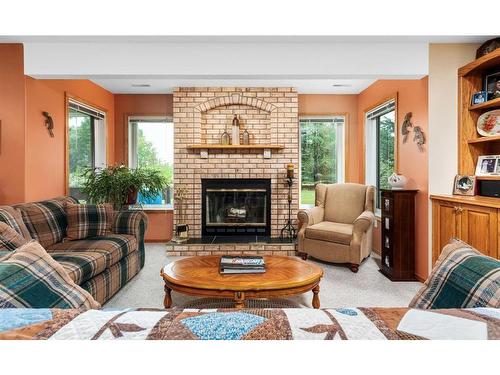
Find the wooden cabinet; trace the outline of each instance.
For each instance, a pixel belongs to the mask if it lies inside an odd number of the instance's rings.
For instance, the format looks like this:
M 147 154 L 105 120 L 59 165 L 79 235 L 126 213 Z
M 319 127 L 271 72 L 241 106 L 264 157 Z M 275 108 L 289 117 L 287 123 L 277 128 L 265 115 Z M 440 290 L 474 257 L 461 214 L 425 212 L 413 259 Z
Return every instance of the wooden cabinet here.
M 449 196 L 431 196 L 432 202 L 433 230 L 433 264 L 437 259 L 442 249 L 449 241 L 453 237 L 460 239 L 469 244 L 486 255 L 496 258 L 500 256 L 498 249 L 500 242 L 500 203 L 497 198 Z
M 416 280 L 415 275 L 415 197 L 418 190 L 381 190 L 381 242 L 381 266 L 380 271 L 386 276 L 393 281 L 412 281 Z

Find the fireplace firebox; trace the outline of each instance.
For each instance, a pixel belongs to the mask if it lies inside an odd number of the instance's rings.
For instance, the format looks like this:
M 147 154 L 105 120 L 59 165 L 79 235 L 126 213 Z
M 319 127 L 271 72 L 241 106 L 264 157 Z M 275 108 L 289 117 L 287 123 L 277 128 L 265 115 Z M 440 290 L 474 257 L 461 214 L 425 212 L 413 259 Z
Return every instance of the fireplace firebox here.
M 271 207 L 271 186 L 270 179 L 202 179 L 202 235 L 206 236 L 215 235 L 255 235 L 270 236 Z

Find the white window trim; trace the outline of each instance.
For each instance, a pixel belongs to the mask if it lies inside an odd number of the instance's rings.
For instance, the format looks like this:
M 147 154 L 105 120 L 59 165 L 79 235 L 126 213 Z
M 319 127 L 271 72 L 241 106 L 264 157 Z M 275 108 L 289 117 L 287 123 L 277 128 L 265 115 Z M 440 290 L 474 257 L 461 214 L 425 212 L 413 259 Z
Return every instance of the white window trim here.
M 133 126 L 134 122 L 141 122 L 139 121 L 148 122 L 173 122 L 173 118 L 169 116 L 154 116 L 143 115 L 139 116 L 128 116 L 127 127 L 128 125 L 128 164 L 129 168 L 137 168 L 137 156 L 135 151 L 137 148 L 137 135 L 136 126 Z M 157 205 L 147 204 L 143 204 L 141 209 L 152 211 L 169 211 L 173 210 L 173 204 L 165 204 Z
M 346 126 L 347 116 L 342 114 L 335 115 L 334 113 L 330 115 L 316 115 L 300 116 L 299 119 L 299 208 L 303 209 L 313 207 L 315 204 L 302 204 L 300 191 L 302 178 L 302 171 L 301 164 L 302 160 L 301 156 L 302 150 L 301 143 L 301 133 L 300 124 L 301 120 L 317 120 L 321 119 L 332 120 L 336 118 L 342 118 L 343 122 L 342 126 L 338 126 L 336 130 L 337 131 L 336 138 L 342 140 L 341 145 L 337 144 L 337 161 L 339 158 L 341 162 L 337 164 L 337 172 L 338 182 L 341 183 L 345 182 L 346 158 L 346 149 L 345 145 L 346 133 Z

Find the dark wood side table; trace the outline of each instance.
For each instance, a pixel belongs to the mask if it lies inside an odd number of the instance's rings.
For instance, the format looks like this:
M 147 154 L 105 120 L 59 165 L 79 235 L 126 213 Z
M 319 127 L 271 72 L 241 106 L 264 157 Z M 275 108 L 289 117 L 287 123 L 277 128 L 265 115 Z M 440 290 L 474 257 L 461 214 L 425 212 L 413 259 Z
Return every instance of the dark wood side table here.
M 415 215 L 416 195 L 419 190 L 410 190 L 408 189 L 396 190 L 381 189 L 381 265 L 380 272 L 393 281 L 416 281 L 415 272 L 415 227 L 416 229 Z

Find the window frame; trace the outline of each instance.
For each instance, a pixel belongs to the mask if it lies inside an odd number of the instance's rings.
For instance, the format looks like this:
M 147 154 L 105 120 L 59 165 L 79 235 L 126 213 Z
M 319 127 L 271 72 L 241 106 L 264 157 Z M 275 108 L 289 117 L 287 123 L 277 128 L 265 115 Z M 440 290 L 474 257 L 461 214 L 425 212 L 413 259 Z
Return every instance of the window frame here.
M 65 154 L 65 195 L 70 195 L 70 116 L 71 111 L 70 104 L 72 102 L 89 109 L 94 112 L 99 113 L 104 117 L 98 121 L 102 121 L 103 149 L 103 154 L 99 156 L 102 162 L 102 166 L 106 166 L 108 161 L 108 154 L 109 150 L 108 145 L 108 125 L 107 127 L 108 112 L 106 109 L 85 100 L 79 97 L 66 92 L 65 95 L 65 136 L 64 140 Z M 92 162 L 95 167 L 96 164 L 96 157 L 95 126 L 98 126 L 95 118 L 92 118 L 92 127 L 91 129 L 93 142 L 92 143 Z
M 369 114 L 381 107 L 388 105 L 390 102 L 394 102 L 394 173 L 399 173 L 399 149 L 398 151 L 399 138 L 398 103 L 398 93 L 396 92 L 372 105 L 364 110 L 363 135 L 363 140 L 364 144 L 363 151 L 363 173 L 362 177 L 365 184 L 368 184 L 367 176 L 370 169 L 367 163 L 367 147 L 368 149 L 367 131 L 368 121 L 374 121 L 368 118 Z M 379 138 L 379 123 L 377 123 L 376 130 L 376 152 L 378 156 Z M 381 210 L 376 206 L 377 199 L 376 195 L 375 200 L 374 211 L 377 218 L 381 218 Z M 376 173 L 376 185 L 375 187 L 377 196 L 379 193 L 378 187 L 380 182 L 380 176 Z M 377 161 L 375 167 L 377 172 L 379 169 L 379 161 L 377 156 Z M 380 116 L 377 116 L 377 121 L 380 121 Z
M 132 157 L 132 149 L 137 147 L 137 132 L 134 133 L 131 125 L 134 120 L 138 122 L 141 120 L 149 121 L 150 122 L 156 120 L 160 122 L 170 123 L 174 124 L 173 116 L 162 114 L 126 114 L 127 127 L 125 139 L 126 163 L 129 168 L 135 168 L 136 166 L 137 160 L 135 160 L 135 166 L 132 165 L 134 161 Z M 142 204 L 142 208 L 147 211 L 173 211 L 173 197 L 171 204 Z M 174 144 L 173 147 L 175 147 L 175 138 L 173 140 Z M 132 147 L 132 143 L 134 143 L 135 147 Z M 172 193 L 173 191 L 173 183 L 172 185 Z M 175 136 L 175 130 L 173 135 Z
M 299 179 L 298 183 L 299 187 L 299 208 L 309 208 L 314 206 L 314 204 L 306 204 L 302 203 L 301 198 L 302 170 L 302 143 L 301 120 L 332 120 L 341 117 L 343 118 L 343 122 L 340 133 L 341 137 L 339 137 L 339 126 L 337 129 L 336 139 L 342 139 L 341 148 L 337 143 L 337 161 L 340 155 L 341 158 L 341 162 L 337 164 L 337 173 L 338 181 L 336 182 L 342 183 L 346 181 L 347 163 L 347 135 L 348 113 L 330 113 L 322 115 L 320 114 L 308 115 L 299 115 L 298 123 L 299 141 Z

